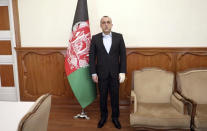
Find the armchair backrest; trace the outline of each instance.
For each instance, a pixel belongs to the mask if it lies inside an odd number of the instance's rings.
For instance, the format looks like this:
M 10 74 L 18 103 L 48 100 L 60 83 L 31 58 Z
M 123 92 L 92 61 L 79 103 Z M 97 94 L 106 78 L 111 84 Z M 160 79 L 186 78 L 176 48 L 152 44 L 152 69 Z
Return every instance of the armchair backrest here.
M 139 71 L 134 71 L 133 76 L 133 81 L 134 91 L 137 97 L 138 102 L 145 103 L 170 103 L 170 97 L 172 93 L 174 85 L 174 74 L 171 72 L 166 71 L 161 69 L 153 68 L 145 68 L 147 69 L 137 70 Z
M 51 106 L 51 95 L 47 94 L 44 94 L 36 100 L 34 104 L 30 109 L 29 111 L 21 120 L 18 127 L 18 131 L 47 131 L 49 115 Z
M 177 79 L 178 89 L 182 95 L 183 95 L 189 99 L 190 99 L 197 103 L 198 104 L 207 104 L 207 94 L 206 96 L 207 90 L 207 69 L 195 69 L 193 70 L 177 73 Z

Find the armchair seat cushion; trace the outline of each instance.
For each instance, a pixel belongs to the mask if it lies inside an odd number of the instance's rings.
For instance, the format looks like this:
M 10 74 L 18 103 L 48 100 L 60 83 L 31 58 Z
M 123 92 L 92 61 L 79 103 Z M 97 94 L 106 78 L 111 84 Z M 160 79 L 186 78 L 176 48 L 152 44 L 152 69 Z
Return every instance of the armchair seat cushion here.
M 196 112 L 196 116 L 201 117 L 207 117 L 207 104 L 197 104 Z M 206 123 L 207 123 L 207 122 L 206 121 Z
M 198 104 L 196 110 L 196 115 L 194 120 L 195 124 L 196 127 L 199 128 L 203 128 L 207 129 L 207 104 Z
M 207 117 L 201 117 L 195 116 L 194 123 L 196 128 L 202 129 L 203 127 L 206 131 L 207 129 Z
M 137 112 L 130 114 L 130 124 L 134 126 L 149 126 L 165 128 L 183 128 L 190 127 L 190 116 L 179 113 L 170 103 L 159 103 L 161 104 L 155 103 L 139 103 L 138 105 Z

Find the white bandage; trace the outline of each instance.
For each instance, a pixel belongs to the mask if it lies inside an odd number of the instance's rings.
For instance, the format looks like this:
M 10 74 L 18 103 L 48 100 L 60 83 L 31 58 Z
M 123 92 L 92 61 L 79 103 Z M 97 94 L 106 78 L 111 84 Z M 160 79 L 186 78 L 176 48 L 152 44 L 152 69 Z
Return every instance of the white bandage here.
M 125 73 L 119 73 L 119 82 L 122 83 L 124 82 L 125 78 Z

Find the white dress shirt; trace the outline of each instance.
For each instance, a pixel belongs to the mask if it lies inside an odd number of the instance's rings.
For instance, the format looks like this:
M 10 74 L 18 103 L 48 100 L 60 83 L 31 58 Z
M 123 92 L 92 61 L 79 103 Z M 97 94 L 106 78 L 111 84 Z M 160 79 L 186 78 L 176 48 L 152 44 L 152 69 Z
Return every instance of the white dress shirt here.
M 103 33 L 102 32 L 103 39 L 103 43 L 106 50 L 109 55 L 109 53 L 111 48 L 112 42 L 112 33 L 110 32 L 111 33 L 107 35 Z

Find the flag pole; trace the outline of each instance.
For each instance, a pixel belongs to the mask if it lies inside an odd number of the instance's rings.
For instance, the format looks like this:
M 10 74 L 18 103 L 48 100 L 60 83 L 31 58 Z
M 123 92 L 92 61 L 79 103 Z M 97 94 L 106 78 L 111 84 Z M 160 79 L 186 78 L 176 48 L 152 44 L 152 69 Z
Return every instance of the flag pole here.
M 76 8 L 74 19 L 72 27 L 72 32 L 70 38 L 68 42 L 68 46 L 65 59 L 65 68 L 66 74 L 72 90 L 82 109 L 81 113 L 73 117 L 74 119 L 81 118 L 89 120 L 89 118 L 84 110 L 85 106 L 86 107 L 94 101 L 96 97 L 96 90 L 95 83 L 92 81 L 89 69 L 89 52 L 91 41 L 91 36 L 89 24 L 88 11 L 87 4 L 87 0 L 78 0 L 78 2 Z
M 90 118 L 90 116 L 89 118 L 84 110 L 84 109 L 83 107 L 81 113 L 76 115 L 77 116 L 72 117 L 75 119 L 79 118 L 89 120 Z

